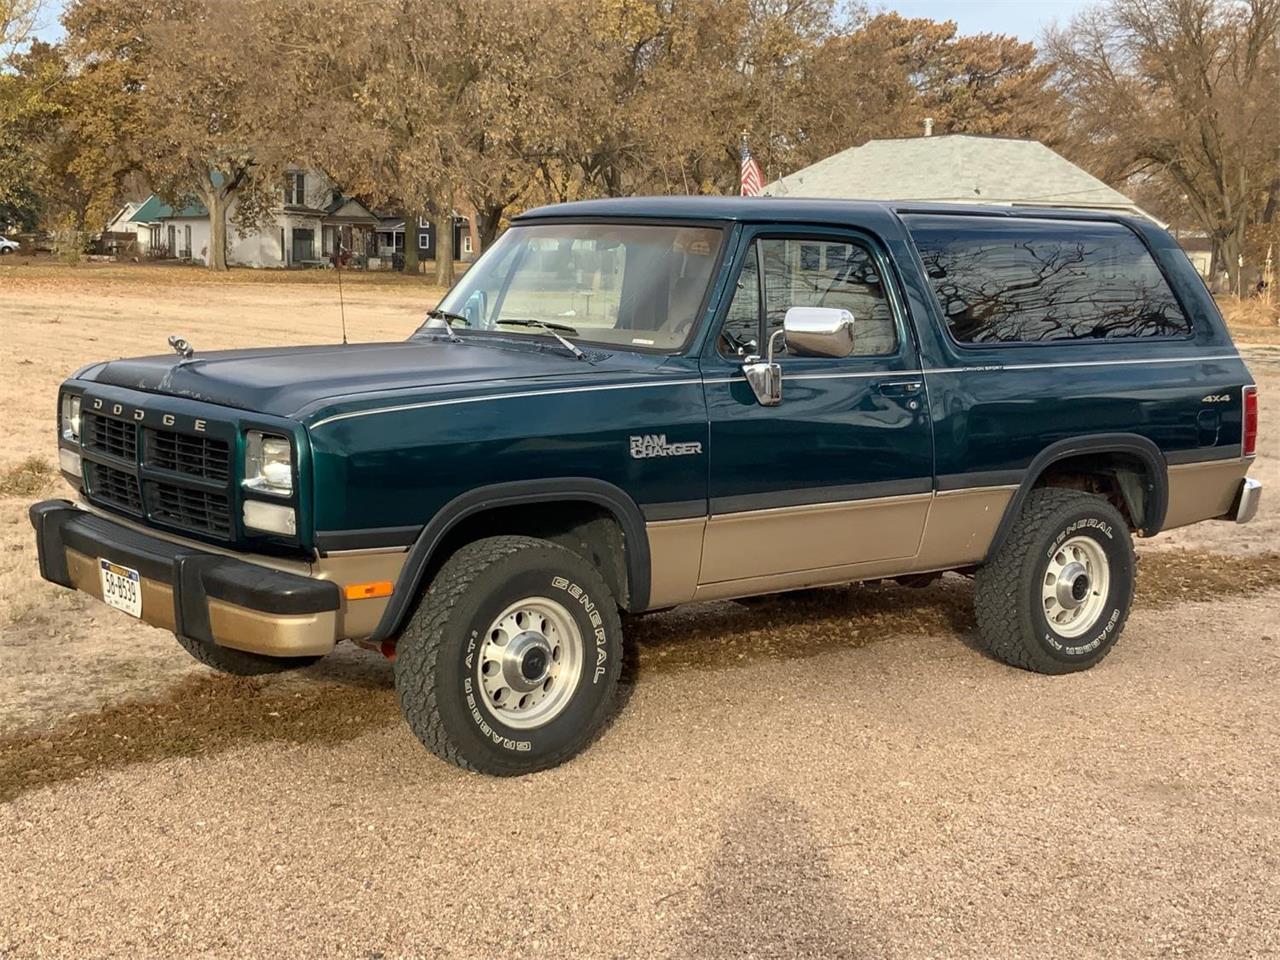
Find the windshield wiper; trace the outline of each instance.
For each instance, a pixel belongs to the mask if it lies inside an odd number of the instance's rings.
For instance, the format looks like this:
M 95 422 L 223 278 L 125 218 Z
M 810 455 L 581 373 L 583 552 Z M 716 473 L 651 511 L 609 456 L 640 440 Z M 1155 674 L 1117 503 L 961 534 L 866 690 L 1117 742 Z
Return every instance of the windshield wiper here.
M 570 325 L 553 322 L 546 322 L 535 319 L 510 318 L 494 320 L 495 325 L 507 325 L 536 328 L 544 330 L 556 339 L 578 359 L 583 360 L 588 359 L 584 352 L 557 331 L 563 331 L 575 336 L 579 335 L 578 331 Z
M 437 318 L 444 319 L 452 325 L 453 322 L 458 322 L 465 326 L 470 326 L 470 322 L 468 318 L 463 315 L 455 313 L 438 308 L 435 308 L 427 312 L 426 316 L 430 318 Z

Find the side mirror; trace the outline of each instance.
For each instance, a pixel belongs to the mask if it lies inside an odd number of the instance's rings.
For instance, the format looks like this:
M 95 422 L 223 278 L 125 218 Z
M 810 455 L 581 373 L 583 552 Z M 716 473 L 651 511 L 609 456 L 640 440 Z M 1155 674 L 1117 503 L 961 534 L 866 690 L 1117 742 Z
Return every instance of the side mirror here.
M 774 332 L 769 339 L 765 359 L 755 355 L 744 358 L 742 370 L 758 402 L 764 406 L 774 406 L 780 404 L 782 379 L 781 366 L 773 360 L 775 344 L 779 337 L 784 336 L 785 330 L 779 330 Z
M 480 326 L 487 314 L 487 298 L 485 292 L 478 289 L 469 296 L 463 308 L 462 313 L 467 320 L 468 326 L 475 328 Z
M 799 356 L 841 358 L 849 356 L 854 349 L 854 316 L 848 310 L 824 307 L 793 307 L 788 309 L 784 319 L 784 328 L 788 353 Z

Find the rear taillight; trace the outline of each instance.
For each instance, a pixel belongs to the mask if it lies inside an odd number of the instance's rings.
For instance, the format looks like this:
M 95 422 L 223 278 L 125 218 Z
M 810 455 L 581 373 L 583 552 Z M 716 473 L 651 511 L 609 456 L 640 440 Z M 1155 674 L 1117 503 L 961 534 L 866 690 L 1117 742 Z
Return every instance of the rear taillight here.
M 1257 387 L 1252 385 L 1243 387 L 1243 413 L 1242 452 L 1244 457 L 1251 457 L 1255 455 L 1259 420 Z

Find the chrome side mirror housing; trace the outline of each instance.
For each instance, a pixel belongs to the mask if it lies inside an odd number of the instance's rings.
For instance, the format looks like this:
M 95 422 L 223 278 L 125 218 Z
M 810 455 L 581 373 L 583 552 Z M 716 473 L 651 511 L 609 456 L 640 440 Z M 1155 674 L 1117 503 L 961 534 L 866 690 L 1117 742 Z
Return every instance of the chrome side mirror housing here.
M 764 406 L 775 406 L 781 402 L 782 371 L 780 365 L 772 360 L 777 339 L 785 335 L 785 330 L 778 330 L 769 338 L 765 359 L 755 355 L 745 357 L 742 368 L 745 376 L 758 402 Z
M 773 361 L 775 346 L 779 337 L 784 337 L 788 353 L 797 356 L 841 358 L 851 355 L 854 347 L 854 316 L 848 310 L 822 307 L 793 307 L 788 309 L 784 319 L 783 329 L 775 331 L 769 339 L 765 358 L 754 355 L 745 357 L 742 369 L 759 403 L 764 406 L 775 406 L 781 402 L 782 373 L 780 364 Z
M 784 326 L 788 353 L 796 356 L 842 358 L 852 354 L 854 347 L 854 316 L 850 311 L 838 308 L 820 307 L 790 307 L 785 315 Z

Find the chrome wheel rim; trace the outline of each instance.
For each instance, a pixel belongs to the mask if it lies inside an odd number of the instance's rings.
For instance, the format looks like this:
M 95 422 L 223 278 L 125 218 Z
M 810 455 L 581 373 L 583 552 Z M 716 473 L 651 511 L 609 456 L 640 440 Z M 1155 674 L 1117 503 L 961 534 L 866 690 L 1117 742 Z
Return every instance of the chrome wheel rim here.
M 1086 632 L 1096 624 L 1107 604 L 1110 582 L 1109 563 L 1105 552 L 1097 541 L 1084 535 L 1065 540 L 1050 557 L 1042 582 L 1042 599 L 1045 617 L 1053 631 L 1066 638 L 1075 638 Z
M 489 711 L 504 725 L 521 730 L 540 727 L 554 720 L 570 702 L 580 679 L 584 653 L 582 633 L 568 610 L 556 601 L 542 597 L 529 597 L 513 603 L 495 618 L 484 635 L 476 665 L 476 676 Z

